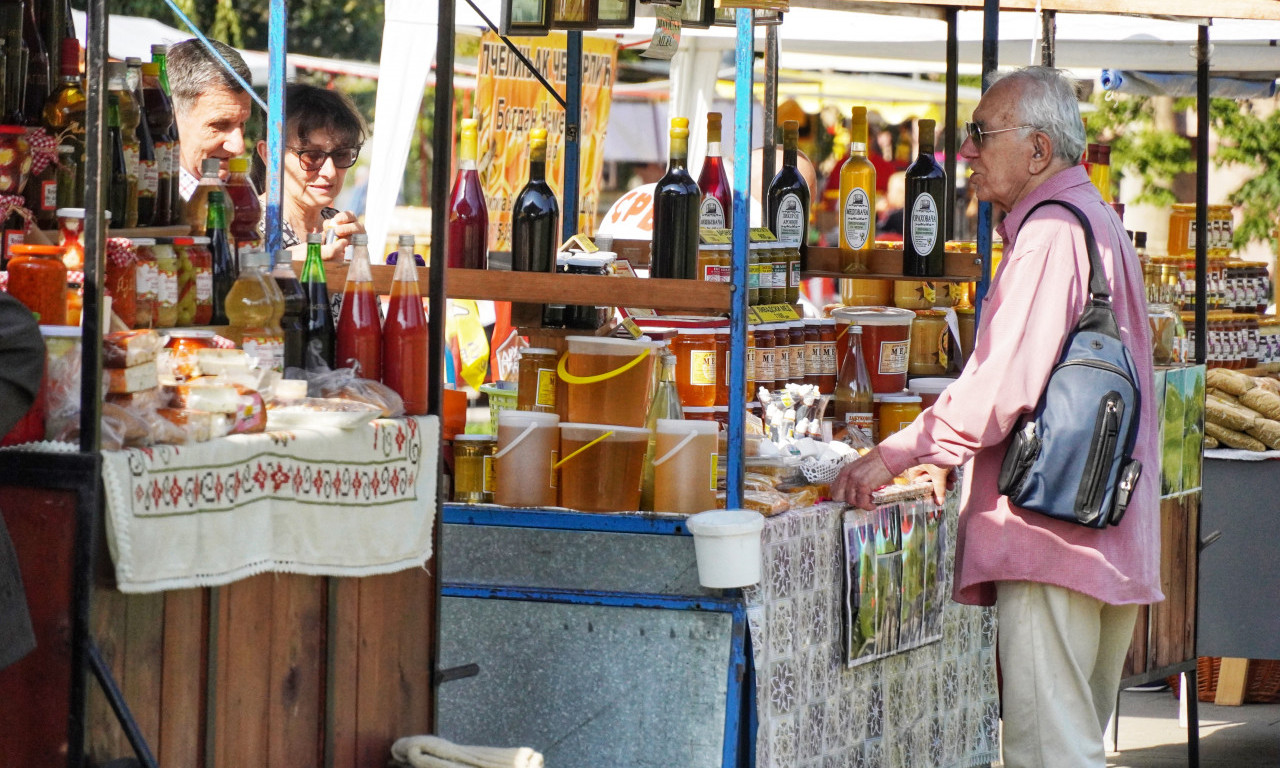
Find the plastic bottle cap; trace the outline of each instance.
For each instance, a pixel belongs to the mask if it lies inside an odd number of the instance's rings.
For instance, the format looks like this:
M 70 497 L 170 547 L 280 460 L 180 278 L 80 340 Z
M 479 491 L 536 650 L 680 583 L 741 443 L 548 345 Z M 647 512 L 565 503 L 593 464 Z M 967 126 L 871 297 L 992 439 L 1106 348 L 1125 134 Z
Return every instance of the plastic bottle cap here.
M 207 158 L 202 161 L 201 168 L 202 175 L 206 176 L 213 175 L 218 175 L 220 168 L 220 161 L 216 158 Z
M 398 247 L 406 247 L 412 248 L 415 244 L 415 239 L 413 235 L 400 235 L 398 238 Z
M 322 233 L 307 233 L 307 244 L 323 244 L 323 237 L 324 237 Z
M 150 62 L 144 62 L 141 67 L 141 71 L 144 76 L 158 76 L 160 69 L 158 63 Z M 153 55 L 156 51 L 155 48 L 159 46 L 153 46 Z
M 230 172 L 235 173 L 244 173 L 248 171 L 249 167 L 249 158 L 241 156 L 229 158 L 228 165 Z
M 367 246 L 368 242 L 368 234 L 363 233 L 352 234 L 350 242 L 354 245 L 362 245 Z

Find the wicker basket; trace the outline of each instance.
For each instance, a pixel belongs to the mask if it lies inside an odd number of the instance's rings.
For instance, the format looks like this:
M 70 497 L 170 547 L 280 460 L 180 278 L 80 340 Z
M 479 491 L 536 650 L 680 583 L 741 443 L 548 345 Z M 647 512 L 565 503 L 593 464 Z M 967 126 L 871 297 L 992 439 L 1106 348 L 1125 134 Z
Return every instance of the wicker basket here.
M 1274 703 L 1280 700 L 1280 660 L 1250 660 L 1248 671 L 1244 699 L 1245 703 Z M 1199 701 L 1211 703 L 1215 701 L 1221 657 L 1197 657 L 1197 692 Z M 1172 675 L 1167 680 L 1175 697 L 1179 696 L 1180 675 Z

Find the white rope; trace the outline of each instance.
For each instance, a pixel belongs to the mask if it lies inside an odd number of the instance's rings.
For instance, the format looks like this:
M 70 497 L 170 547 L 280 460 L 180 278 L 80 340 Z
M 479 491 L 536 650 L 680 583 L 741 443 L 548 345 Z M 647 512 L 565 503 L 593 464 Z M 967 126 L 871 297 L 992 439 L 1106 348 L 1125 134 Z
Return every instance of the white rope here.
M 392 755 L 394 759 L 413 768 L 543 768 L 544 762 L 542 755 L 529 747 L 503 748 L 456 745 L 443 738 L 427 735 L 400 738 L 392 745 Z
M 666 462 L 691 442 L 694 438 L 698 436 L 699 432 L 695 431 L 691 431 L 667 453 L 653 462 L 653 466 L 656 467 Z

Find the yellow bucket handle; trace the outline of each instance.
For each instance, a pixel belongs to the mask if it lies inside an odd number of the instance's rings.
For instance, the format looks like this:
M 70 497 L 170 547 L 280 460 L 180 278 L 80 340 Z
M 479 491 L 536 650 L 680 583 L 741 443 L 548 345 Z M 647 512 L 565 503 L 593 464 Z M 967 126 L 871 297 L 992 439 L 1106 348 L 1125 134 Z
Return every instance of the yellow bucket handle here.
M 592 384 L 604 381 L 622 374 L 641 363 L 651 354 L 651 350 L 647 349 L 619 368 L 604 373 L 591 376 L 580 377 L 569 373 L 567 369 L 567 361 L 569 353 L 565 353 L 560 357 L 557 368 L 558 377 L 567 383 L 580 385 L 587 384 Z
M 558 462 L 553 465 L 552 469 L 558 469 L 565 463 L 592 447 L 615 434 L 615 430 L 609 430 L 604 433 L 563 458 Z

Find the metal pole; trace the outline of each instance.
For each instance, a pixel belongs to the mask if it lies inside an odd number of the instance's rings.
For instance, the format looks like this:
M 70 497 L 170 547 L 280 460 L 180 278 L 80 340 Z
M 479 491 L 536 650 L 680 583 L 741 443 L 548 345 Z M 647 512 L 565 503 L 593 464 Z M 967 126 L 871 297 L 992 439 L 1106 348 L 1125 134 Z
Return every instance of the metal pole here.
M 759 196 L 762 206 L 762 210 L 767 211 L 767 195 L 769 186 L 777 171 L 776 150 L 778 128 L 776 114 L 778 103 L 778 68 L 779 46 L 777 25 L 766 25 L 765 32 L 764 103 L 763 107 L 764 117 L 761 186 Z M 747 143 L 750 144 L 751 135 L 747 133 Z M 754 47 L 754 36 L 752 40 Z
M 1055 67 L 1056 25 L 1056 10 L 1042 10 L 1041 65 L 1048 67 Z
M 447 219 L 448 195 L 451 187 L 449 178 L 452 143 L 455 0 L 438 0 L 438 15 L 434 115 L 431 206 L 432 214 L 432 237 L 429 254 L 429 351 L 428 370 L 430 385 L 428 408 L 429 413 L 443 419 L 444 343 L 446 316 Z M 429 732 L 435 733 L 439 706 L 441 621 L 440 616 L 440 596 L 442 527 L 443 451 L 437 461 L 437 509 L 433 523 L 433 568 L 435 596 L 433 604 L 431 658 L 428 672 L 433 701 L 428 724 Z
M 748 237 L 750 201 L 752 111 L 753 107 L 754 43 L 753 10 L 748 8 L 736 10 L 737 32 L 735 55 L 734 165 L 732 227 L 732 257 L 731 274 L 732 288 L 730 360 L 729 365 L 730 401 L 727 442 L 726 501 L 729 508 L 741 507 L 745 475 L 743 458 L 746 387 L 747 285 Z M 773 152 L 764 152 L 771 159 Z
M 578 232 L 578 220 L 580 173 L 580 158 L 579 154 L 581 121 L 582 31 L 568 31 L 567 36 L 567 61 L 565 95 L 566 101 L 566 115 L 564 145 L 563 214 L 562 221 L 562 240 L 567 240 Z
M 982 304 L 990 285 L 993 213 L 990 202 L 981 202 L 979 206 L 977 240 L 977 245 L 982 261 L 982 274 L 977 286 L 975 301 L 975 323 L 980 322 Z M 999 0 L 984 0 L 984 27 L 982 57 L 983 91 L 987 89 L 987 78 L 998 66 Z
M 282 177 L 281 173 L 284 145 L 283 129 L 284 117 L 284 83 L 286 67 L 287 35 L 287 13 L 284 0 L 271 0 L 269 10 L 268 60 L 267 151 L 265 234 L 267 253 L 274 255 L 282 244 L 281 221 Z
M 1196 362 L 1203 365 L 1206 361 L 1207 339 L 1207 210 L 1209 155 L 1208 145 L 1210 108 L 1209 85 L 1209 43 L 1208 26 L 1200 25 L 1198 34 L 1197 59 L 1197 106 L 1196 175 L 1196 231 L 1195 258 L 1196 262 L 1195 347 Z
M 950 240 L 955 239 L 957 212 L 957 187 L 956 160 L 959 144 L 957 140 L 958 112 L 958 8 L 948 8 L 946 12 L 947 30 L 945 90 L 945 122 L 944 171 L 947 179 L 945 233 L 945 239 Z

